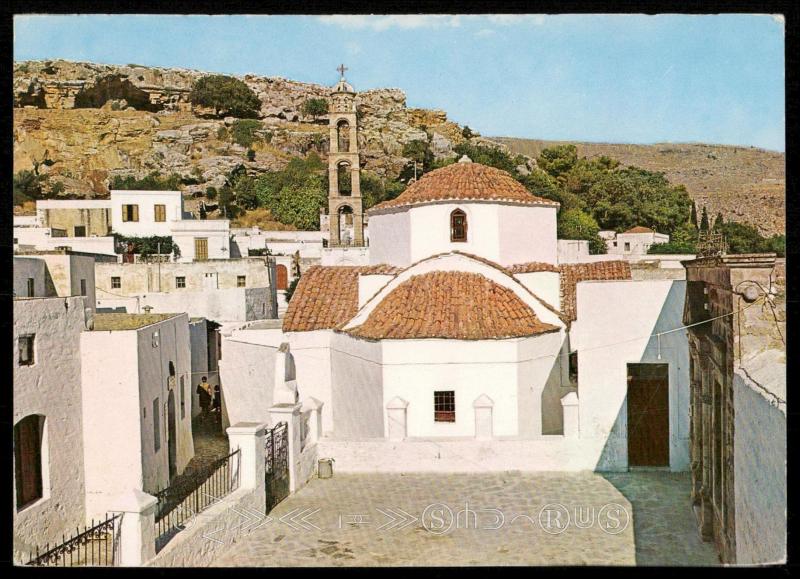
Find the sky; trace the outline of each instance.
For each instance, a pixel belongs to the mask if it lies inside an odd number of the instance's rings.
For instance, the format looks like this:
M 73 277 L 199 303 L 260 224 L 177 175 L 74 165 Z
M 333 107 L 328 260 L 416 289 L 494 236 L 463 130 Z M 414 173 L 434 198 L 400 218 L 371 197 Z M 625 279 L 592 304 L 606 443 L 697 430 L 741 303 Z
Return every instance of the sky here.
M 503 15 L 247 16 L 77 15 L 17 15 L 14 24 L 14 60 L 53 59 L 185 68 L 239 75 L 248 73 L 332 85 L 338 80 L 337 65 L 346 63 L 348 81 L 358 90 L 392 87 L 405 90 L 408 106 L 447 110 L 449 118 L 488 136 L 626 143 L 693 142 L 753 146 L 780 151 L 785 150 L 784 21 L 779 15 Z

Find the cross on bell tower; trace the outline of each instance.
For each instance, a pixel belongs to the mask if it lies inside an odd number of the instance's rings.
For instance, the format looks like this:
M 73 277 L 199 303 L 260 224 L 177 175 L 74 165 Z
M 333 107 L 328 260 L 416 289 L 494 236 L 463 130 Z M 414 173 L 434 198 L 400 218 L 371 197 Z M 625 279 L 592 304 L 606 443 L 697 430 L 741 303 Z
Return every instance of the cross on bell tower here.
M 331 109 L 328 116 L 330 141 L 328 160 L 329 190 L 329 243 L 330 247 L 343 246 L 354 246 L 359 247 L 364 245 L 363 226 L 363 208 L 360 187 L 360 162 L 358 149 L 357 120 L 355 101 L 356 94 L 352 86 L 345 81 L 344 73 L 349 69 L 342 63 L 336 70 L 340 73 L 340 79 L 331 92 Z

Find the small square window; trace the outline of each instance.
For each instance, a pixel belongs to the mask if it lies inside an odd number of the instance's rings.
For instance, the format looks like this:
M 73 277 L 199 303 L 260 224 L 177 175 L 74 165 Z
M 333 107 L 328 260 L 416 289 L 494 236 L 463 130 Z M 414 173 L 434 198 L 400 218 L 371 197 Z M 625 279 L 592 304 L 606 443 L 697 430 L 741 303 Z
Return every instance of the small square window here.
M 111 285 L 112 289 L 120 289 L 121 287 L 121 277 L 116 276 L 112 276 L 114 277 L 111 277 Z
M 35 295 L 35 279 L 33 278 L 28 278 L 27 281 L 27 297 L 34 297 Z
M 24 336 L 20 336 L 18 341 L 19 347 L 19 365 L 22 366 L 33 365 L 35 360 L 34 359 L 35 354 L 34 349 L 35 335 L 28 335 Z
M 186 286 L 186 278 L 183 276 L 176 276 L 175 280 L 176 288 L 185 288 Z
M 86 237 L 86 227 L 84 226 L 74 226 L 74 237 Z
M 624 250 L 626 251 L 630 251 L 631 247 L 631 246 L 630 242 L 625 242 L 624 246 Z
M 80 295 L 82 296 L 86 296 L 87 294 L 87 288 L 86 279 L 80 279 Z
M 237 287 L 245 287 L 246 285 L 246 276 L 242 275 L 238 275 L 240 276 L 237 276 Z
M 454 391 L 434 391 L 434 422 L 455 422 L 455 395 Z
M 138 205 L 134 204 L 122 204 L 122 218 L 123 222 L 139 222 Z

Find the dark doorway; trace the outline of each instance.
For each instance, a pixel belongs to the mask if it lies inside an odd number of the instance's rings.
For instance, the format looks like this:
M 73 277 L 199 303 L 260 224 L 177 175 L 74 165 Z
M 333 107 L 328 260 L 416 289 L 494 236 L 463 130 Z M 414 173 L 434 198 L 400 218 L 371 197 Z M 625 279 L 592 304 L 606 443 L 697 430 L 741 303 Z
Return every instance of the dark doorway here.
M 628 466 L 669 466 L 669 387 L 668 364 L 628 364 L 627 416 L 628 420 Z
M 171 481 L 177 474 L 177 442 L 176 413 L 174 390 L 170 390 L 168 397 L 168 451 L 169 477 Z

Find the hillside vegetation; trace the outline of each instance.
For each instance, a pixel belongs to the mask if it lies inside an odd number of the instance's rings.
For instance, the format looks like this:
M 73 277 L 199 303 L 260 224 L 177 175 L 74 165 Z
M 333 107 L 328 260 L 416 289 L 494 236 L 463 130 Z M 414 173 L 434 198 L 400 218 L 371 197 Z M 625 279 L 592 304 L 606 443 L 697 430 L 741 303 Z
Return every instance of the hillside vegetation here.
M 592 159 L 605 156 L 617 159 L 623 164 L 663 173 L 674 184 L 682 184 L 698 207 L 706 206 L 712 216 L 721 212 L 726 220 L 753 223 L 765 236 L 785 232 L 785 154 L 751 147 L 738 147 L 721 145 L 664 143 L 649 145 L 640 145 L 574 142 L 578 156 Z M 537 158 L 543 150 L 567 142 L 501 137 L 492 138 L 506 145 L 512 152 Z

